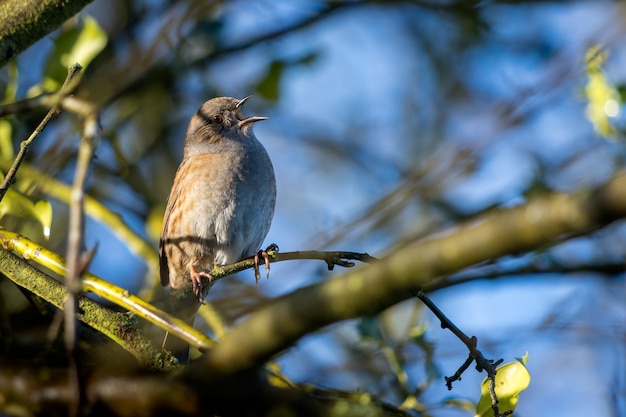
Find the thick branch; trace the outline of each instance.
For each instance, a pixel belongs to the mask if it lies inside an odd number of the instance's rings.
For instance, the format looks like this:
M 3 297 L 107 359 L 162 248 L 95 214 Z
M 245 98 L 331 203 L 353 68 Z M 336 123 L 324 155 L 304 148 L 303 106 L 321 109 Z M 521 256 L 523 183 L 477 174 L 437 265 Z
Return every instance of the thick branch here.
M 311 417 L 332 415 L 328 406 L 324 406 L 307 393 L 294 389 L 281 389 L 271 386 L 255 373 L 197 384 L 190 384 L 180 378 L 166 379 L 159 375 L 109 375 L 107 368 L 86 377 L 84 386 L 86 415 L 131 416 L 192 416 L 196 415 L 249 416 L 288 415 Z M 66 383 L 67 369 L 33 369 L 33 362 L 23 366 L 0 362 L 0 392 L 5 400 L 4 405 L 9 404 L 22 415 L 64 415 L 70 411 L 68 405 L 72 393 Z M 377 404 L 371 404 L 368 409 L 377 409 Z M 242 393 L 246 393 L 246 399 L 242 402 Z
M 211 346 L 211 340 L 203 334 L 188 326 L 183 321 L 161 311 L 125 290 L 86 272 L 82 278 L 83 292 L 92 292 L 104 298 L 168 331 L 174 330 L 180 338 L 201 349 Z M 32 261 L 62 276 L 66 275 L 65 261 L 62 257 L 15 233 L 0 228 L 0 243 L 4 249 L 11 250 Z M 0 272 L 5 274 L 13 282 L 58 307 L 62 308 L 59 300 L 64 300 L 67 292 L 63 286 L 60 294 L 52 293 L 48 296 L 47 286 L 55 287 L 61 284 L 51 277 L 24 263 L 24 274 L 12 273 L 11 263 L 4 263 L 12 259 L 0 257 Z M 127 329 L 119 330 L 125 327 L 125 322 L 108 320 L 95 323 L 84 321 L 120 344 L 141 359 L 141 351 L 135 352 L 131 338 L 135 336 Z M 34 275 L 28 275 L 29 269 Z
M 158 369 L 163 367 L 162 359 L 159 355 L 160 351 L 137 330 L 136 319 L 123 313 L 113 311 L 102 306 L 96 302 L 86 297 L 79 297 L 78 302 L 79 307 L 77 317 L 81 321 L 110 338 L 135 356 L 138 361 L 148 368 Z M 30 292 L 43 298 L 59 309 L 63 308 L 67 293 L 64 285 L 32 267 L 21 259 L 7 251 L 0 249 L 0 263 L 2 267 L 2 273 L 10 279 Z
M 620 174 L 598 190 L 570 195 L 555 194 L 536 199 L 523 206 L 498 210 L 471 223 L 430 238 L 416 242 L 369 266 L 360 268 L 323 283 L 303 288 L 274 300 L 253 314 L 222 339 L 221 343 L 205 355 L 203 365 L 189 370 L 199 376 L 207 371 L 229 373 L 252 367 L 288 347 L 299 338 L 324 326 L 339 321 L 377 312 L 411 296 L 411 290 L 423 286 L 438 276 L 450 274 L 483 261 L 529 250 L 564 236 L 576 236 L 605 225 L 626 215 L 626 174 Z
M 0 67 L 5 65 L 10 59 L 16 56 L 31 45 L 60 26 L 68 19 L 77 13 L 93 0 L 2 0 L 0 4 Z
M 107 226 L 112 233 L 135 254 L 144 259 L 149 269 L 146 275 L 150 280 L 156 275 L 158 261 L 158 255 L 150 243 L 130 228 L 119 214 L 111 210 L 95 198 L 88 194 L 84 196 L 85 212 L 87 216 Z M 20 177 L 22 181 L 28 181 L 39 191 L 68 205 L 71 199 L 71 186 L 53 178 L 25 162 L 20 165 Z M 0 160 L 0 170 L 8 170 L 11 166 L 10 161 Z M 143 287 L 154 287 L 154 281 L 143 283 Z M 71 101 L 67 97 L 61 104 Z M 0 107 L 0 116 L 4 108 Z M 151 293 L 151 289 L 146 292 Z

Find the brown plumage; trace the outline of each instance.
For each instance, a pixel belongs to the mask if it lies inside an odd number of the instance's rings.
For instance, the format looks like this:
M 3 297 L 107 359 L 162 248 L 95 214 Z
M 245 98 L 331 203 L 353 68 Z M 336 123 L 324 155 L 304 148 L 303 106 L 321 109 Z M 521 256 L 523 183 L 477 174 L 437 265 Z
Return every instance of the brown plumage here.
M 261 117 L 244 118 L 240 113 L 242 105 L 249 98 L 239 99 L 220 97 L 205 102 L 190 121 L 185 140 L 183 159 L 177 171 L 166 208 L 160 242 L 160 275 L 161 283 L 176 289 L 192 284 L 196 294 L 201 301 L 206 295 L 210 286 L 202 288 L 201 277 L 211 278 L 207 273 L 216 265 L 230 264 L 252 255 L 258 251 L 270 227 L 274 210 L 276 195 L 276 184 L 272 164 L 265 149 L 252 133 L 252 126 L 256 122 L 267 118 Z

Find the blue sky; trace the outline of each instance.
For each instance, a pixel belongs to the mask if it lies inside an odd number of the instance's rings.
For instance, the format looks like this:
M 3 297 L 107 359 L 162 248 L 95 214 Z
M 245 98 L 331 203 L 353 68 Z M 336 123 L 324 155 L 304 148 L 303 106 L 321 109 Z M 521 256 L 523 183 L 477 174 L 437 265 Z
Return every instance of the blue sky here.
M 437 221 L 419 195 L 385 229 L 363 234 L 354 232 L 326 247 L 327 238 L 403 182 L 403 174 L 466 148 L 475 160 L 471 174 L 452 164 L 448 181 L 436 190 L 437 197 L 463 213 L 471 213 L 493 204 L 507 206 L 524 203 L 522 193 L 542 169 L 551 188 L 569 191 L 603 182 L 616 169 L 616 154 L 623 154 L 623 146 L 597 137 L 585 116 L 583 59 L 586 49 L 594 43 L 605 45 L 611 52 L 606 71 L 613 80 L 625 80 L 623 6 L 615 2 L 590 1 L 571 4 L 541 3 L 531 6 L 493 6 L 482 13 L 492 29 L 476 47 L 454 48 L 463 38 L 443 12 L 394 10 L 380 6 L 345 11 L 306 31 L 218 60 L 180 84 L 189 100 L 180 110 L 179 138 L 171 138 L 171 149 L 180 156 L 186 120 L 206 98 L 200 94 L 209 85 L 224 94 L 243 98 L 263 75 L 268 58 L 290 60 L 315 52 L 316 58 L 311 64 L 288 67 L 282 76 L 280 100 L 273 104 L 256 95 L 246 104 L 248 112 L 271 117 L 254 128 L 273 160 L 278 182 L 278 200 L 274 221 L 266 243 L 277 242 L 283 251 L 307 249 L 340 249 L 382 254 L 391 248 L 401 233 L 425 231 Z M 530 388 L 521 395 L 519 415 L 549 414 L 560 416 L 625 414 L 624 298 L 626 291 L 623 275 L 608 278 L 588 273 L 559 276 L 555 274 L 476 282 L 437 292 L 432 297 L 457 325 L 483 342 L 489 355 L 510 361 L 529 352 L 532 378 Z M 285 372 L 295 378 L 346 389 L 365 388 L 359 373 L 342 370 L 319 376 L 315 369 L 331 369 L 344 359 L 335 337 L 322 335 L 306 338 L 282 360 Z M 279 2 L 267 7 L 241 7 L 248 2 L 235 2 L 223 9 L 226 24 L 222 36 L 234 43 L 306 14 L 314 5 L 303 1 L 298 4 Z M 96 274 L 133 288 L 127 277 L 141 277 L 145 267 L 97 223 L 87 222 L 87 246 L 99 242 L 100 248 L 91 268 Z M 269 281 L 262 280 L 259 290 L 271 295 L 280 295 L 319 278 L 320 265 L 310 262 L 275 264 Z M 451 375 L 465 358 L 464 348 L 428 316 L 428 338 L 437 345 L 437 360 L 444 375 Z M 478 400 L 478 385 L 484 376 L 470 370 L 451 392 L 446 391 L 443 382 L 430 388 L 431 401 L 452 395 Z M 588 259 L 597 248 L 597 241 L 569 245 L 556 253 L 566 259 Z M 328 138 L 354 152 L 354 160 L 336 156 L 321 139 Z M 50 40 L 43 40 L 19 59 L 35 65 Z M 138 230 L 144 229 L 141 217 L 122 211 L 127 221 Z M 130 129 L 118 132 L 122 141 L 131 144 L 140 132 Z M 23 71 L 22 88 L 36 82 L 40 74 Z M 108 4 L 97 0 L 88 10 L 98 16 Z M 437 410 L 436 416 L 467 415 L 456 411 Z M 351 327 L 334 327 L 333 332 L 351 334 Z M 252 283 L 252 272 L 242 274 L 238 279 Z M 423 365 L 417 361 L 411 368 L 419 376 Z M 98 155 L 106 159 L 109 152 L 104 144 Z M 444 78 L 452 75 L 459 81 L 455 83 Z M 321 275 L 327 279 L 342 271 Z

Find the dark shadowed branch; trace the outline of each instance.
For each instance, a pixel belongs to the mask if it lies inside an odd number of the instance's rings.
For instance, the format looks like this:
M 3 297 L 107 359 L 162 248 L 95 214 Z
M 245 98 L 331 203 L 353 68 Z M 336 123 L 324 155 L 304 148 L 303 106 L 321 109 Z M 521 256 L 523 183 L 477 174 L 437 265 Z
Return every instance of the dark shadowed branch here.
M 448 329 L 465 344 L 469 351 L 469 357 L 459 368 L 452 377 L 445 377 L 447 387 L 451 391 L 453 382 L 460 380 L 463 372 L 470 366 L 472 362 L 476 362 L 476 368 L 479 372 L 486 371 L 489 382 L 489 390 L 492 401 L 492 407 L 495 417 L 502 417 L 499 409 L 497 395 L 495 391 L 495 387 L 496 367 L 504 361 L 501 358 L 495 361 L 484 357 L 481 351 L 477 349 L 477 339 L 475 336 L 469 337 L 450 320 L 430 299 L 424 292 L 417 290 L 413 293 L 433 312 L 440 322 L 443 329 Z

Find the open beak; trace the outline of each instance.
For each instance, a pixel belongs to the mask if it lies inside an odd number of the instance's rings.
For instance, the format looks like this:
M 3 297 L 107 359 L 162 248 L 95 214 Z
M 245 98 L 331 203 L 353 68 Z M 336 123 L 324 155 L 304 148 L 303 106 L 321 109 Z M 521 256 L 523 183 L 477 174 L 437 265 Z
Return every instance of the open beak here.
M 252 116 L 254 117 L 250 117 L 240 120 L 238 124 L 241 127 L 247 124 L 256 122 L 269 119 L 267 118 L 269 117 L 256 116 Z M 236 104 L 235 109 L 239 111 L 243 105 L 251 96 L 252 95 L 249 95 L 243 98 Z
M 252 95 L 249 95 L 239 100 L 235 107 L 236 109 L 240 109 L 243 105 L 251 96 Z

